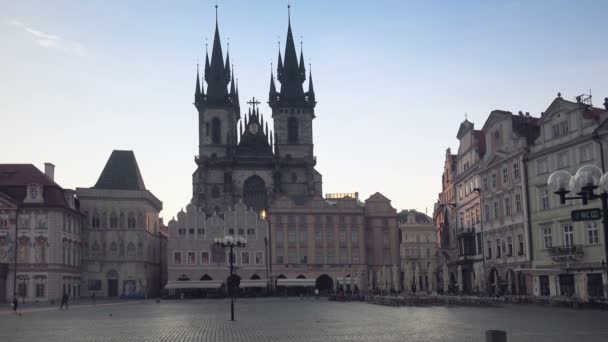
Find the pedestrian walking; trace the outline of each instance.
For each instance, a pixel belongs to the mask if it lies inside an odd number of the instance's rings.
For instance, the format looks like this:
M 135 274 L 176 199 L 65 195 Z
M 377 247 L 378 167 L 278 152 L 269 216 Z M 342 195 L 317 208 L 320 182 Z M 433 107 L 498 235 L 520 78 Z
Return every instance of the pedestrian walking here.
M 319 292 L 318 288 L 315 288 L 314 294 L 315 292 L 315 297 L 318 301 L 319 297 Z
M 61 300 L 60 310 L 62 310 L 64 305 L 65 305 L 66 309 L 67 312 L 68 308 L 68 302 L 69 298 L 68 294 L 64 292 L 64 293 Z
M 14 310 L 15 314 L 17 314 L 18 304 L 18 300 L 16 294 L 15 294 L 13 298 L 12 304 L 13 306 L 13 312 Z
M 92 296 L 92 302 L 94 306 L 96 303 L 96 295 L 95 291 L 93 291 Z

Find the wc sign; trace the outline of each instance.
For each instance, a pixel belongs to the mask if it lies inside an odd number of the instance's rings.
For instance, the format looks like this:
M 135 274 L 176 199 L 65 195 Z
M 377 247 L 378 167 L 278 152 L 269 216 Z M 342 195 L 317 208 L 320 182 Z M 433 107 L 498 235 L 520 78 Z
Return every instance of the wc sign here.
M 585 221 L 600 220 L 602 217 L 602 213 L 601 209 L 597 208 L 593 208 L 595 209 L 591 209 L 575 210 L 571 211 L 571 215 L 572 221 Z

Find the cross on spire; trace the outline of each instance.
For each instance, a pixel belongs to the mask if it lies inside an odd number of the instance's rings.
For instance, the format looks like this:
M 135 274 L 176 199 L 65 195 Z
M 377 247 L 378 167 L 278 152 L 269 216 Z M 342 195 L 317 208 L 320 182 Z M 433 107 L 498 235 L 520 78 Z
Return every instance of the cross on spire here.
M 465 121 L 468 121 L 468 114 L 466 111 L 464 115 L 465 117 Z
M 261 103 L 254 98 L 256 97 L 253 97 L 252 100 L 248 101 L 247 103 L 252 106 L 252 109 L 255 110 L 257 105 L 258 105 Z

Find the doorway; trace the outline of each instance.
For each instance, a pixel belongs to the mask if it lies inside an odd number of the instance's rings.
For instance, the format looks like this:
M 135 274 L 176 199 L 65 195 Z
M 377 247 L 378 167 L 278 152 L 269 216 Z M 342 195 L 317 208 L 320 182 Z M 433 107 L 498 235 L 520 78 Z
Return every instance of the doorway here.
M 108 279 L 108 297 L 117 297 L 118 295 L 118 279 Z

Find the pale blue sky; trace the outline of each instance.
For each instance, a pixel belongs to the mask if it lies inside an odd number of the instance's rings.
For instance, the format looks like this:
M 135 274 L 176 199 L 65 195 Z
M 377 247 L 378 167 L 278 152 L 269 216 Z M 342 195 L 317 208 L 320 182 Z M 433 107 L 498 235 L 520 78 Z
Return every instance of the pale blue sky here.
M 305 60 L 312 63 L 318 105 L 314 125 L 315 152 L 324 181 L 324 192 L 358 192 L 365 198 L 378 191 L 390 198 L 397 209 L 413 208 L 431 213 L 440 185 L 445 148 L 457 146 L 456 133 L 466 111 L 479 129 L 492 109 L 527 111 L 536 116 L 548 106 L 559 90 L 568 99 L 592 89 L 597 106 L 608 96 L 608 1 L 314 1 L 293 0 L 292 23 L 296 41 L 303 35 Z M 197 60 L 204 60 L 204 37 L 212 38 L 214 25 L 214 1 L 54 1 L 0 0 L 0 163 L 33 163 L 41 169 L 45 160 L 56 164 L 56 180 L 66 188 L 93 186 L 113 148 L 134 150 L 147 187 L 164 202 L 163 217 L 171 217 L 191 199 L 191 174 L 195 169 L 194 156 L 197 152 L 197 115 L 192 103 Z M 242 108 L 251 96 L 267 100 L 270 64 L 277 56 L 277 36 L 284 44 L 287 22 L 286 0 L 249 1 L 219 0 L 220 30 L 224 45 L 230 36 L 230 51 L 239 79 Z M 261 110 L 269 115 L 267 104 Z

